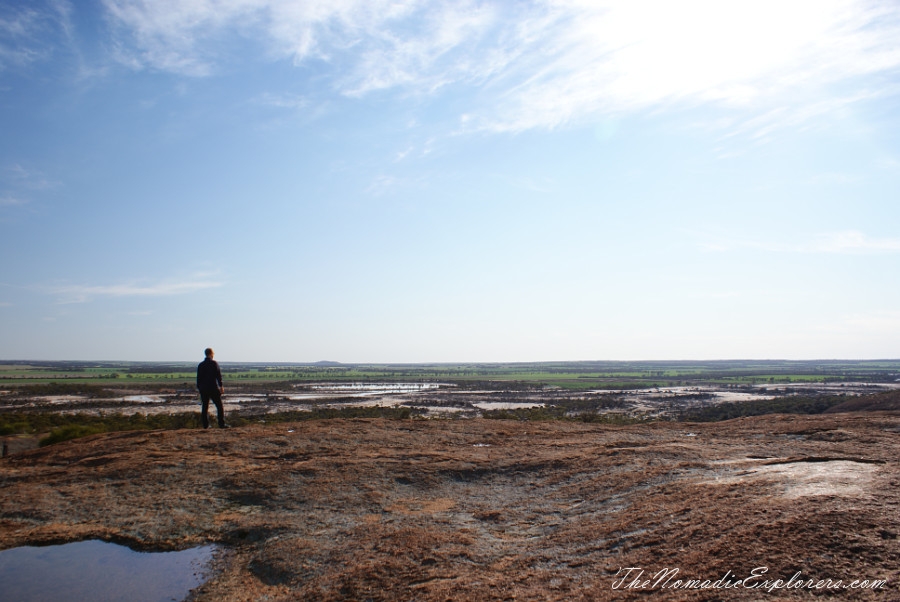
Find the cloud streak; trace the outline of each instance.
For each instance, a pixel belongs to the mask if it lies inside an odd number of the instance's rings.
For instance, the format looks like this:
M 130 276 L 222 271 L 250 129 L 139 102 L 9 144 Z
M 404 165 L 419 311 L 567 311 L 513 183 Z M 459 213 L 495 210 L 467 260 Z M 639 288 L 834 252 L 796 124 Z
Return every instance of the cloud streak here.
M 7 194 L 0 197 L 0 207 L 7 207 L 23 205 L 28 203 L 28 201 L 12 195 Z
M 842 94 L 833 106 L 821 101 L 823 89 L 894 70 L 900 65 L 900 10 L 895 3 L 875 0 L 760 0 L 724 3 L 713 0 L 549 0 L 515 3 L 495 1 L 351 0 L 103 0 L 117 29 L 122 53 L 132 65 L 197 76 L 209 75 L 226 59 L 223 40 L 236 36 L 259 43 L 270 58 L 292 60 L 296 65 L 318 60 L 329 67 L 331 90 L 345 96 L 358 97 L 384 90 L 427 95 L 451 86 L 463 86 L 475 92 L 470 109 L 464 116 L 465 128 L 493 131 L 521 131 L 534 128 L 551 129 L 599 115 L 682 105 L 708 104 L 755 111 L 762 121 L 758 129 L 751 123 L 739 125 L 764 134 L 778 122 L 780 109 L 790 125 L 865 99 L 872 93 Z
M 713 242 L 702 245 L 707 251 L 732 251 L 738 249 L 747 248 L 780 253 L 827 254 L 883 254 L 900 253 L 900 238 L 874 238 L 855 230 L 849 230 L 834 233 L 822 234 L 806 242 L 785 243 L 770 241 L 749 241 L 731 240 L 727 242 Z
M 17 163 L 6 167 L 0 170 L 0 184 L 4 189 L 0 194 L 0 208 L 22 206 L 30 203 L 34 194 L 56 188 L 58 184 L 50 180 L 42 173 L 36 170 L 26 168 Z
M 59 297 L 61 303 L 81 303 L 90 301 L 96 298 L 105 297 L 119 298 L 126 297 L 161 297 L 191 294 L 223 286 L 222 282 L 202 276 L 182 281 L 166 281 L 150 284 L 141 284 L 132 282 L 104 285 L 69 285 L 50 288 L 50 293 Z
M 0 70 L 14 66 L 21 67 L 46 57 L 48 53 L 47 49 L 37 41 L 38 35 L 43 28 L 43 18 L 40 12 L 27 8 L 16 10 L 9 8 L 0 14 Z
M 833 253 L 893 253 L 900 252 L 900 238 L 871 238 L 858 231 L 844 231 L 820 237 L 816 242 L 801 248 L 804 252 Z
M 58 185 L 50 180 L 41 172 L 33 169 L 27 169 L 17 163 L 4 169 L 4 179 L 19 188 L 38 191 L 50 189 Z
M 38 3 L 27 3 L 0 5 L 0 72 L 7 69 L 27 67 L 34 63 L 48 60 L 52 57 L 58 46 L 55 40 L 60 32 L 65 33 L 69 26 L 68 22 L 70 7 L 66 0 L 51 0 L 42 6 Z

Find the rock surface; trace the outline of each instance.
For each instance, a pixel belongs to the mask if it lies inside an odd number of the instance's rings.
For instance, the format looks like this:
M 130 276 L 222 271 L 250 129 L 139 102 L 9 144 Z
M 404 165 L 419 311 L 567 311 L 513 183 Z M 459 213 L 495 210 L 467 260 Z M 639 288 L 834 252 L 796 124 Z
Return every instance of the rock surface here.
M 224 547 L 213 577 L 192 595 L 197 600 L 806 600 L 818 593 L 840 600 L 900 600 L 900 469 L 900 417 L 895 413 L 815 415 L 811 416 L 766 416 L 707 424 L 661 422 L 629 426 L 487 420 L 327 420 L 227 429 L 111 433 L 18 453 L 0 459 L 0 548 L 100 538 L 146 549 L 178 549 L 213 541 Z M 880 589 L 755 589 L 744 586 L 793 577 L 795 585 L 822 581 L 887 580 Z M 738 581 L 766 567 L 769 572 L 729 589 L 672 589 L 677 579 Z M 678 570 L 671 580 L 656 582 L 661 572 Z

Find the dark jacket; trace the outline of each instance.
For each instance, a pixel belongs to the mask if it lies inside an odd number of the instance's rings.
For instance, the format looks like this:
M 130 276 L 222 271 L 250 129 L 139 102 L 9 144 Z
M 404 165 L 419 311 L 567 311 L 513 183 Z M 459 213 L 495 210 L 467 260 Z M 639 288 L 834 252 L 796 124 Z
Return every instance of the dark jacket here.
M 222 375 L 218 363 L 210 358 L 207 358 L 197 366 L 197 389 L 200 391 L 209 391 L 213 390 L 217 391 L 223 386 Z

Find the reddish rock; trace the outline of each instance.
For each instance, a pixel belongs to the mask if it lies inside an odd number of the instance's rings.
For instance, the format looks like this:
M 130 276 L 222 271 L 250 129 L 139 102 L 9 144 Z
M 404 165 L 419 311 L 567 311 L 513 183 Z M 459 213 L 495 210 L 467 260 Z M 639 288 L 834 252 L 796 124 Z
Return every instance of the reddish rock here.
M 100 538 L 144 549 L 177 549 L 209 542 L 223 544 L 217 573 L 193 595 L 198 600 L 461 600 L 806 600 L 816 593 L 832 593 L 842 600 L 887 600 L 900 598 L 897 580 L 900 575 L 900 417 L 894 413 L 805 416 L 765 416 L 711 424 L 659 423 L 616 427 L 568 422 L 521 422 L 490 420 L 328 420 L 226 429 L 110 433 L 13 454 L 0 461 L 0 548 Z M 839 580 L 887 579 L 880 590 L 666 589 L 656 582 L 665 570 L 672 578 L 714 582 L 746 578 L 765 567 L 767 579 Z

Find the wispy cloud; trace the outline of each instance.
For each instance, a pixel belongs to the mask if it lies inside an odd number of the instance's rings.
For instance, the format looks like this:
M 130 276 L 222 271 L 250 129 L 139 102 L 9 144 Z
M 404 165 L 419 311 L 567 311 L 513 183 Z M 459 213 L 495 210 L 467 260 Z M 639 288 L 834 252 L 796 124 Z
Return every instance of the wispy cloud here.
M 0 195 L 0 207 L 7 207 L 21 205 L 28 203 L 28 201 L 19 197 L 8 194 L 3 194 L 5 195 Z
M 900 160 L 892 157 L 885 157 L 878 161 L 877 164 L 878 167 L 889 171 L 895 171 L 900 172 Z
M 807 252 L 832 253 L 856 253 L 861 252 L 865 253 L 900 252 L 900 238 L 872 238 L 859 231 L 844 231 L 827 235 L 820 236 L 817 241 L 800 248 Z
M 731 237 L 727 238 L 713 238 L 705 242 L 700 246 L 709 251 L 730 251 L 747 248 L 782 253 L 843 254 L 871 254 L 894 253 L 900 252 L 900 238 L 875 238 L 855 230 L 848 230 L 818 235 L 804 241 L 781 242 L 768 240 L 749 240 Z
M 15 9 L 8 5 L 0 14 L 0 69 L 16 66 L 24 66 L 46 57 L 49 53 L 49 49 L 40 40 L 39 32 L 44 28 L 43 17 L 41 13 L 26 6 Z
M 864 2 L 837 0 L 818 2 L 715 2 L 692 0 L 681 2 L 565 2 L 558 5 L 561 15 L 541 29 L 538 49 L 545 58 L 530 56 L 512 65 L 507 76 L 519 82 L 505 92 L 506 119 L 488 115 L 488 128 L 519 130 L 535 127 L 552 127 L 587 116 L 680 105 L 710 104 L 760 115 L 761 124 L 747 124 L 745 135 L 762 136 L 776 128 L 801 123 L 867 97 L 863 94 L 835 100 L 821 100 L 825 87 L 854 77 L 897 67 L 900 62 L 893 36 L 899 32 L 896 19 L 886 21 L 881 29 L 870 28 L 872 21 L 887 12 Z
M 300 110 L 308 108 L 310 104 L 309 99 L 303 96 L 283 94 L 266 93 L 254 100 L 259 105 L 281 109 Z
M 734 117 L 721 119 L 709 125 L 723 132 L 722 140 L 738 137 L 742 137 L 761 142 L 768 142 L 781 131 L 787 129 L 808 129 L 814 127 L 824 128 L 834 124 L 830 117 L 848 114 L 854 105 L 890 93 L 897 94 L 897 90 L 884 89 L 876 90 L 863 89 L 823 99 L 818 97 L 802 98 L 791 96 L 796 93 L 802 95 L 795 90 L 770 99 L 773 104 L 748 112 L 735 112 Z M 822 95 L 821 90 L 816 90 L 817 94 Z
M 320 61 L 330 67 L 330 89 L 353 98 L 388 89 L 430 95 L 450 86 L 468 86 L 477 91 L 466 114 L 465 129 L 519 131 L 534 128 L 552 128 L 602 115 L 680 105 L 711 104 L 748 111 L 758 117 L 738 121 L 735 130 L 761 137 L 777 128 L 808 121 L 874 95 L 869 91 L 822 100 L 823 89 L 871 75 L 888 73 L 900 66 L 900 8 L 895 3 L 876 0 L 761 0 L 733 2 L 710 0 L 536 0 L 530 2 L 414 0 L 103 0 L 119 32 L 121 54 L 130 64 L 197 76 L 211 74 L 226 57 L 228 35 L 256 41 L 272 57 L 298 62 Z
M 121 37 L 113 47 L 114 57 L 124 64 L 135 69 L 147 67 L 194 76 L 208 75 L 215 60 L 214 52 L 208 46 L 222 28 L 228 28 L 237 23 L 253 8 L 253 2 L 210 2 L 200 0 L 145 2 L 141 0 L 104 0 L 104 4 L 112 19 L 112 23 L 119 26 Z
M 399 186 L 401 182 L 399 179 L 394 176 L 381 174 L 375 177 L 366 190 L 367 193 L 374 196 L 380 196 L 385 194 Z
M 101 285 L 66 285 L 52 287 L 48 289 L 50 293 L 57 296 L 61 303 L 83 303 L 99 297 L 158 297 L 190 294 L 223 286 L 223 282 L 205 275 L 201 275 L 190 279 L 149 283 L 128 282 L 124 283 Z
M 57 183 L 48 178 L 45 174 L 38 170 L 24 167 L 20 164 L 16 163 L 3 168 L 3 179 L 19 188 L 34 190 L 45 190 L 55 187 Z
M 65 36 L 69 26 L 70 4 L 64 0 L 49 0 L 45 2 L 9 3 L 0 4 L 0 70 L 26 67 L 34 63 L 48 60 L 52 57 L 58 46 L 58 34 Z
M 59 184 L 51 180 L 38 170 L 26 168 L 19 164 L 15 163 L 0 169 L 0 185 L 4 190 L 0 194 L 0 207 L 9 207 L 26 205 L 31 202 L 34 194 L 56 187 Z

